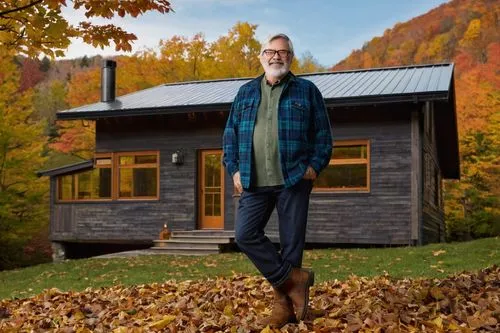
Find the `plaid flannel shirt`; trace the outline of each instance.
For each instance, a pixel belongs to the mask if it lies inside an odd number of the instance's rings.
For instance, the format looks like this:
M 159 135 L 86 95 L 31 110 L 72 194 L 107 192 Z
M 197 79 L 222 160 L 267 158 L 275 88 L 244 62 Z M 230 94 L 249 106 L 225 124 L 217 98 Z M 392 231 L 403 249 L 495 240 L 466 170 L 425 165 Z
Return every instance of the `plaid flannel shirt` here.
M 316 86 L 310 81 L 296 77 L 290 73 L 290 77 L 283 88 L 278 107 L 278 138 L 279 157 L 286 188 L 292 186 L 301 180 L 309 165 L 319 174 L 329 163 L 332 151 L 332 137 L 330 123 L 322 95 Z M 248 189 L 251 184 L 253 132 L 261 96 L 260 85 L 263 75 L 241 86 L 232 105 L 223 136 L 223 163 L 228 173 L 232 176 L 239 170 L 243 188 Z

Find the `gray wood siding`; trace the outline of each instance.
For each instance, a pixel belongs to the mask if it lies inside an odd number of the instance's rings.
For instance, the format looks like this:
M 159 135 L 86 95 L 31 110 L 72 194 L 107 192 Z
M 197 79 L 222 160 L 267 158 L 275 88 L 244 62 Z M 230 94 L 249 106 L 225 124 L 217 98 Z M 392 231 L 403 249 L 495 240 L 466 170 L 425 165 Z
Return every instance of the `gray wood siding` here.
M 420 245 L 421 241 L 422 202 L 422 185 L 423 187 L 422 177 L 422 118 L 421 113 L 418 109 L 411 112 L 411 154 L 412 156 L 411 169 L 411 235 L 412 243 Z
M 422 244 L 444 241 L 445 232 L 444 219 L 444 207 L 442 195 L 442 180 L 441 171 L 439 167 L 436 141 L 434 109 L 434 105 L 429 102 L 423 108 L 424 119 L 423 151 L 423 194 L 422 211 L 423 215 L 422 228 Z
M 191 128 L 176 125 L 177 118 L 173 118 L 168 123 L 165 119 L 157 118 L 136 122 L 127 118 L 114 120 L 109 123 L 97 123 L 96 152 L 119 152 L 156 150 L 160 151 L 160 198 L 156 201 L 123 201 L 84 203 L 69 203 L 55 204 L 55 210 L 73 209 L 74 227 L 72 234 L 53 231 L 53 238 L 57 240 L 91 240 L 136 242 L 156 239 L 164 223 L 166 222 L 171 230 L 192 230 L 197 228 L 197 173 L 198 153 L 199 149 L 221 149 L 222 130 L 219 123 L 219 128 L 204 128 L 200 125 L 195 131 Z M 234 226 L 233 207 L 230 197 L 233 189 L 226 185 L 226 206 L 225 229 L 233 230 Z M 171 154 L 180 149 L 184 154 L 184 163 L 180 165 L 171 164 Z M 226 178 L 226 184 L 233 184 L 230 180 Z M 53 224 L 58 219 L 54 217 Z
M 333 125 L 334 140 L 370 139 L 370 166 L 371 188 L 370 193 L 325 193 L 313 192 L 311 196 L 306 241 L 310 243 L 347 243 L 370 244 L 411 244 L 411 206 L 410 202 L 411 190 L 411 134 L 409 116 L 406 120 L 369 123 L 341 123 Z M 277 240 L 277 216 L 275 213 L 266 230 L 270 235 L 270 239 Z

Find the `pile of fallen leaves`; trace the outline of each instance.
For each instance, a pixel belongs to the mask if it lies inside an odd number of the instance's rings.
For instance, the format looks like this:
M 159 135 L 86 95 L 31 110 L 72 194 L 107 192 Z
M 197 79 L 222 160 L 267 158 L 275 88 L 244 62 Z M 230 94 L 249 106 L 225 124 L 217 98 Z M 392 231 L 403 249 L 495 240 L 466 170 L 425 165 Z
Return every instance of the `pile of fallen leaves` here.
M 89 289 L 82 292 L 62 292 L 56 289 L 50 289 L 32 298 L 0 301 L 0 332 L 38 332 L 45 331 L 68 332 L 149 332 L 153 331 L 174 332 L 252 332 L 256 331 L 273 332 L 268 328 L 259 327 L 259 319 L 269 315 L 272 298 L 272 287 L 260 277 L 235 276 L 202 281 L 169 282 L 129 287 L 117 286 L 109 288 Z M 311 291 L 311 305 L 310 318 L 297 324 L 288 324 L 281 330 L 285 332 L 339 332 L 350 331 L 373 332 L 410 332 L 414 331 L 445 332 L 500 331 L 500 267 L 494 266 L 473 274 L 463 273 L 443 279 L 396 280 L 386 276 L 370 279 L 353 276 L 345 281 L 331 281 L 314 286 Z

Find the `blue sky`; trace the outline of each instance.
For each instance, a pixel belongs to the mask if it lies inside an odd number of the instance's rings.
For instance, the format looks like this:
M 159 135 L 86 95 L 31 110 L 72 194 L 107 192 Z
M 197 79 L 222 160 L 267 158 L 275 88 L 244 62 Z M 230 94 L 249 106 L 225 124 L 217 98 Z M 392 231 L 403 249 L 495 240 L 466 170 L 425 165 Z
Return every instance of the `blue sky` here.
M 171 0 L 175 13 L 163 15 L 154 13 L 137 18 L 114 18 L 113 23 L 137 35 L 138 39 L 134 44 L 134 51 L 157 48 L 160 39 L 168 39 L 175 35 L 191 37 L 198 32 L 203 32 L 207 41 L 213 41 L 225 34 L 239 21 L 257 24 L 256 36 L 262 42 L 268 35 L 282 31 L 291 37 L 298 57 L 309 51 L 320 64 L 330 66 L 345 58 L 352 50 L 362 47 L 363 43 L 376 36 L 381 36 L 385 29 L 393 27 L 397 22 L 404 22 L 412 18 L 423 14 L 447 1 L 441 0 L 351 0 L 347 1 L 335 0 L 280 0 Z M 66 53 L 66 58 L 72 58 L 100 54 L 105 56 L 116 54 L 113 47 L 102 50 L 75 40 Z M 82 13 L 66 10 L 65 15 L 72 24 L 85 19 Z M 110 24 L 107 20 L 94 20 L 100 24 Z

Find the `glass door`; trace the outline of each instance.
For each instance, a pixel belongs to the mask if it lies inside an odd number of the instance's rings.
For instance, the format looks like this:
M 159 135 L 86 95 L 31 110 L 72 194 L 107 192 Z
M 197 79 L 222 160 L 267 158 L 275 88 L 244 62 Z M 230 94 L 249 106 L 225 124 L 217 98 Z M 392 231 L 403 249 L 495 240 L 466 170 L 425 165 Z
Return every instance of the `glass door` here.
M 201 151 L 200 165 L 199 194 L 199 203 L 200 229 L 223 229 L 224 227 L 223 217 L 224 211 L 224 170 L 221 162 L 222 154 L 222 150 L 208 150 L 204 151 Z

